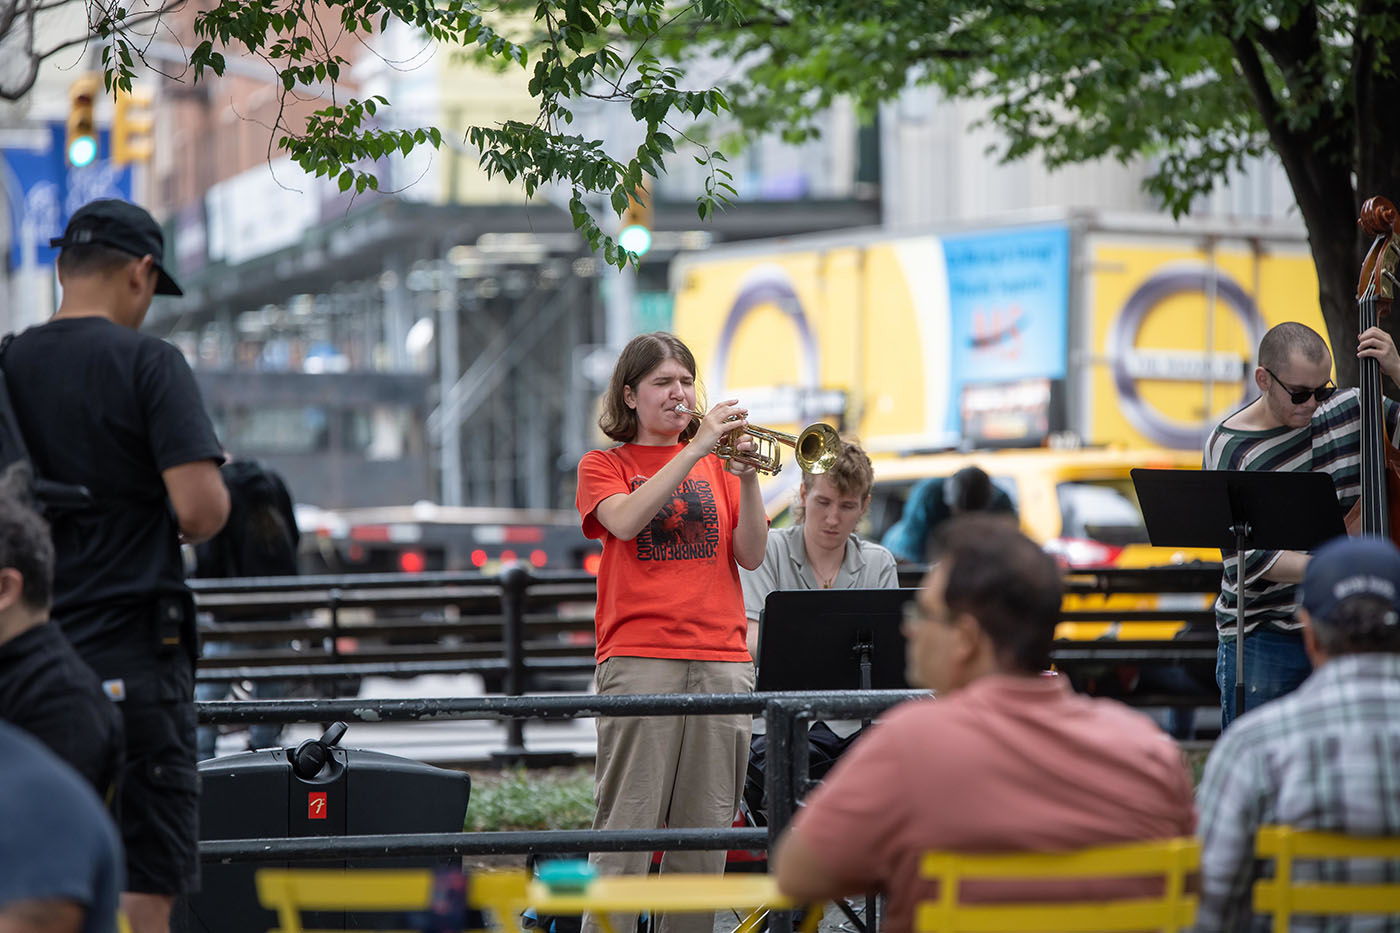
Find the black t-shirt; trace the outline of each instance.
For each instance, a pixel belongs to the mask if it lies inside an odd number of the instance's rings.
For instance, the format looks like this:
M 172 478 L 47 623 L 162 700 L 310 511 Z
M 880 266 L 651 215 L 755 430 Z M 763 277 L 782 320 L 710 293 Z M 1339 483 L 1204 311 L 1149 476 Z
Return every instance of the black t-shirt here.
M 51 522 L 56 553 L 53 615 L 81 655 L 92 664 L 94 655 L 145 653 L 150 633 L 135 631 L 129 620 L 162 597 L 186 595 L 177 524 L 161 475 L 168 468 L 202 460 L 223 461 L 222 449 L 202 404 L 193 373 L 176 347 L 99 317 L 60 318 L 18 334 L 4 354 L 3 368 L 20 427 L 38 473 L 51 480 L 88 486 L 98 503 L 95 509 L 57 515 Z
M 0 717 L 36 737 L 81 774 L 104 797 L 120 770 L 124 748 L 121 717 L 116 706 L 103 692 L 95 675 L 81 660 L 55 624 L 45 622 L 0 645 Z

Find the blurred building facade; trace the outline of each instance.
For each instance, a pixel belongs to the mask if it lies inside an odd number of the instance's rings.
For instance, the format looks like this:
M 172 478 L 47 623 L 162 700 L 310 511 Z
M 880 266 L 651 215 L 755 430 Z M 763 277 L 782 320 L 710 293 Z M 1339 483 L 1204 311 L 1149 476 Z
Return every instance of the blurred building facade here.
M 1037 206 L 1156 212 L 1140 185 L 1148 167 L 1110 162 L 1049 172 L 1033 160 L 1000 166 L 984 152 L 994 139 L 967 127 L 981 113 L 975 104 L 946 101 L 932 90 L 912 90 L 865 123 L 841 104 L 826 114 L 822 138 L 797 147 L 763 137 L 728 162 L 739 194 L 712 222 L 698 222 L 694 203 L 705 173 L 683 149 L 654 186 L 654 247 L 635 273 L 619 274 L 588 253 L 549 191 L 527 202 L 519 188 L 485 175 L 464 138 L 467 126 L 535 117 L 523 69 L 483 69 L 397 22 L 370 43 L 340 43 L 352 66 L 334 94 L 388 97 L 384 127 L 439 126 L 445 145 L 376 164 L 381 188 L 351 197 L 328 179 L 309 178 L 274 147 L 271 125 L 295 125 L 331 98 L 332 90 L 283 99 L 266 63 L 230 56 L 226 76 L 193 84 L 186 75 L 143 74 L 139 84 L 156 94 L 155 156 L 134 172 L 132 192 L 163 220 L 185 298 L 157 301 L 146 326 L 180 346 L 200 374 L 225 443 L 237 455 L 263 458 L 282 468 L 299 500 L 324 507 L 400 504 L 418 498 L 456 505 L 569 508 L 576 459 L 597 442 L 596 403 L 618 345 L 628 334 L 668 326 L 667 266 L 673 256 L 711 243 L 885 224 L 895 229 L 980 219 Z M 1289 215 L 1292 201 L 1277 165 L 1261 164 L 1200 206 L 1201 213 L 1274 218 Z M 61 119 L 72 67 L 90 67 L 90 55 L 65 71 L 49 67 L 27 112 L 10 111 L 0 133 Z M 625 153 L 637 133 L 625 104 L 579 106 L 575 128 Z M 171 14 L 172 39 L 151 44 L 152 59 L 174 62 L 190 44 L 194 4 Z M 23 312 L 12 309 L 5 322 L 11 328 L 34 322 L 53 301 L 48 273 Z M 13 270 L 2 294 L 20 294 Z

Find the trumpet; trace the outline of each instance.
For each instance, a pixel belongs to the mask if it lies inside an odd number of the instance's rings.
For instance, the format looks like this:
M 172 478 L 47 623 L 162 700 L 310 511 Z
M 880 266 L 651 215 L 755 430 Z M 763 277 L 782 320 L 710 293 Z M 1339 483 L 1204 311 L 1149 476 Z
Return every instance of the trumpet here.
M 775 475 L 782 470 L 781 445 L 792 446 L 797 464 L 807 473 L 816 474 L 824 473 L 834 464 L 842 449 L 842 442 L 835 428 L 825 423 L 817 422 L 807 426 L 796 435 L 751 425 L 739 432 L 755 439 L 754 450 L 741 450 L 735 446 L 733 432 L 722 437 L 714 452 L 720 459 L 751 465 L 760 473 Z M 690 409 L 680 403 L 675 410 L 699 420 L 705 416 L 703 412 Z

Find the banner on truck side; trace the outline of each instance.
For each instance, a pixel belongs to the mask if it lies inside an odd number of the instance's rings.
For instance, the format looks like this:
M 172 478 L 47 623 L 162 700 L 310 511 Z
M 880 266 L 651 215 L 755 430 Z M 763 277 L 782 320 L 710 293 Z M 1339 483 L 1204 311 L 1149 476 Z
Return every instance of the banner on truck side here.
M 678 286 L 674 317 L 676 333 L 692 348 L 710 399 L 736 397 L 749 406 L 752 423 L 785 428 L 824 419 L 860 436 L 872 450 L 952 445 L 962 437 L 966 389 L 1002 386 L 1023 405 L 1025 384 L 1043 385 L 1065 379 L 1070 230 L 1054 226 L 943 237 L 930 235 L 703 261 L 690 267 Z M 1045 430 L 1044 417 L 996 421 L 1001 427 L 1022 423 Z

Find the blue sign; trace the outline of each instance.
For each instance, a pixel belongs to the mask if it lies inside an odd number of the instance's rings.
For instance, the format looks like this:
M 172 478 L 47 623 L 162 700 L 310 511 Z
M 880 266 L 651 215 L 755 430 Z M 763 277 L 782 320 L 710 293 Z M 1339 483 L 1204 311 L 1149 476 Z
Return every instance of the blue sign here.
M 1049 227 L 1014 232 L 951 236 L 943 239 L 949 297 L 951 354 L 948 426 L 956 431 L 960 425 L 959 405 L 965 386 L 976 383 L 1003 383 L 1035 378 L 1062 379 L 1066 373 L 1070 234 L 1067 227 Z
M 76 168 L 68 166 L 64 155 L 65 127 L 58 123 L 49 123 L 46 144 L 34 149 L 12 148 L 0 150 L 0 178 L 12 222 L 9 263 L 12 270 L 22 265 L 26 242 L 34 242 L 36 264 L 42 266 L 52 263 L 58 251 L 48 245 L 50 238 L 61 236 L 71 214 L 84 204 L 99 198 L 131 199 L 131 166 L 117 167 L 108 162 L 109 132 L 100 129 L 98 136 L 99 157 L 87 166 Z

